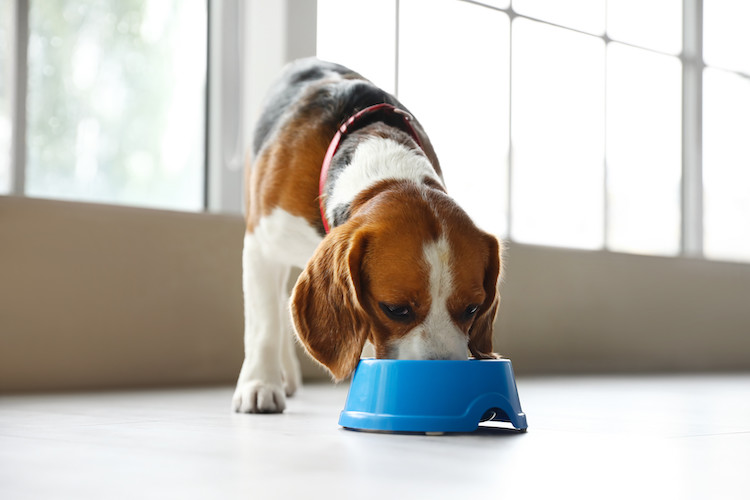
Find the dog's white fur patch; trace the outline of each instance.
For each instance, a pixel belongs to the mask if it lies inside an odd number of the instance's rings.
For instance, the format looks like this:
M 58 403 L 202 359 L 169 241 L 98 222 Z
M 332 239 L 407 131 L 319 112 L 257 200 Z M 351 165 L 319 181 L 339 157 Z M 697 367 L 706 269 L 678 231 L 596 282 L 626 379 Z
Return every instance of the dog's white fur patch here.
M 447 302 L 453 291 L 454 285 L 454 279 L 451 267 L 452 254 L 449 242 L 442 236 L 439 240 L 425 243 L 423 254 L 429 269 L 429 288 L 431 299 L 431 308 L 423 323 L 416 327 L 406 335 L 391 344 L 391 357 L 398 359 L 467 359 L 468 338 L 456 325 L 453 321 L 447 307 Z
M 338 207 L 350 204 L 358 194 L 379 182 L 388 179 L 404 179 L 413 181 L 421 184 L 425 178 L 431 178 L 443 186 L 443 182 L 437 174 L 429 161 L 423 154 L 393 140 L 379 137 L 372 137 L 362 142 L 356 149 L 351 162 L 341 173 L 337 178 L 331 194 L 326 203 L 326 216 L 329 220 L 333 220 L 334 210 Z
M 252 234 L 246 235 L 246 245 L 248 237 L 259 242 L 259 249 L 264 259 L 275 261 L 288 265 L 304 268 L 313 253 L 323 239 L 317 232 L 303 217 L 295 216 L 280 208 L 275 208 L 270 214 L 260 219 Z

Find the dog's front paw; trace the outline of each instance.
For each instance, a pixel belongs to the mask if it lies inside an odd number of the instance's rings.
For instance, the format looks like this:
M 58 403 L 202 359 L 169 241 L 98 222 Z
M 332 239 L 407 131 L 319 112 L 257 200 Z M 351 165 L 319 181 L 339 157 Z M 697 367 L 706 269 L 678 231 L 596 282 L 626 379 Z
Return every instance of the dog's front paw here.
M 281 385 L 264 382 L 257 380 L 250 380 L 250 381 L 238 383 L 233 399 L 233 408 L 235 412 L 246 413 L 282 413 L 286 405 L 284 390 Z

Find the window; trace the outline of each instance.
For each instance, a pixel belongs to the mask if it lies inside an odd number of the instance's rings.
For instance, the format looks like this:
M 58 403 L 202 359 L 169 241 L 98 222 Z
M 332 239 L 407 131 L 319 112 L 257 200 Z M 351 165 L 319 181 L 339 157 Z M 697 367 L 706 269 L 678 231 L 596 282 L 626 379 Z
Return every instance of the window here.
M 205 179 L 207 8 L 205 0 L 118 0 L 53 2 L 30 0 L 28 6 L 27 87 L 25 117 L 26 162 L 24 167 L 26 195 L 199 211 L 205 206 Z M 0 106 L 0 145 L 4 144 L 3 114 Z
M 333 7 L 343 0 L 318 0 L 318 56 L 343 62 L 378 83 L 392 81 L 398 97 L 419 117 L 433 140 L 442 164 L 449 191 L 483 228 L 520 242 L 588 249 L 602 249 L 654 255 L 704 255 L 710 258 L 750 261 L 750 93 L 750 64 L 745 52 L 750 38 L 743 22 L 750 16 L 750 8 L 745 0 L 705 0 L 705 17 L 701 17 L 702 0 L 591 0 L 398 0 L 379 8 L 377 25 L 386 38 L 395 31 L 394 57 L 390 44 L 378 60 L 374 37 L 359 37 L 341 45 L 328 25 L 355 25 L 372 9 L 371 0 L 347 1 L 348 9 Z M 374 68 L 373 58 L 387 67 Z
M 317 0 L 317 55 L 349 65 L 396 95 L 420 118 L 438 150 L 449 191 L 481 226 L 504 237 L 528 243 L 662 255 L 693 255 L 750 262 L 750 97 L 750 63 L 745 50 L 750 41 L 744 22 L 750 15 L 750 6 L 743 0 L 337 0 Z M 0 1 L 0 192 L 189 210 L 206 208 L 207 186 L 207 0 L 119 0 L 47 2 L 40 0 Z M 27 75 L 13 75 L 18 54 L 26 54 Z M 28 25 L 21 30 L 14 24 L 21 7 L 28 6 Z M 359 36 L 342 39 L 340 25 L 357 29 Z M 11 164 L 12 151 L 20 145 L 26 157 Z M 238 92 L 233 81 L 211 87 Z M 231 97 L 223 107 L 242 109 Z M 213 74 L 222 73 L 232 61 L 224 61 Z M 224 134 L 214 122 L 212 136 Z M 290 17 L 278 7 L 279 20 Z
M 607 120 L 606 124 L 607 136 L 607 246 L 614 250 L 650 254 L 676 255 L 680 250 L 681 117 L 681 66 L 678 58 L 618 43 L 609 43 L 607 54 Z
M 10 193 L 10 185 L 11 125 L 11 98 L 12 72 L 8 70 L 12 65 L 12 35 L 11 31 L 14 15 L 11 2 L 4 1 L 0 3 L 0 194 Z
M 400 0 L 399 97 L 423 124 L 444 167 L 443 172 L 448 190 L 472 216 L 477 225 L 499 234 L 507 232 L 507 187 L 509 146 L 508 137 L 509 84 L 508 75 L 510 28 L 508 16 L 500 11 L 488 10 L 481 17 L 476 14 L 487 10 L 482 7 L 452 0 Z M 477 47 L 495 47 L 495 53 L 476 49 Z M 452 68 L 435 75 L 435 68 Z M 427 11 L 431 12 L 427 23 L 423 14 Z M 472 90 L 465 92 L 468 83 Z
M 603 34 L 605 30 L 605 2 L 601 0 L 513 0 L 513 9 L 521 15 L 597 35 Z
M 392 93 L 396 92 L 396 27 L 394 14 L 396 7 L 396 0 L 380 0 L 377 8 L 371 8 L 370 2 L 359 0 L 328 0 L 318 3 L 317 46 L 318 57 L 336 62 L 354 68 L 385 90 Z M 352 37 L 350 31 L 356 31 L 356 36 Z M 342 30 L 342 26 L 349 27 Z
M 512 113 L 511 139 L 513 146 L 511 197 L 511 236 L 520 242 L 586 248 L 599 248 L 602 244 L 604 212 L 602 190 L 604 175 L 604 43 L 598 38 L 517 17 L 513 22 Z
M 386 43 L 384 50 L 381 36 L 359 36 L 341 44 L 332 26 L 351 25 L 355 19 L 366 19 L 372 10 L 368 1 L 318 0 L 318 56 L 348 65 L 387 90 L 397 89 L 398 96 L 418 118 L 430 136 L 441 162 L 449 168 L 442 169 L 450 192 L 481 226 L 501 234 L 507 231 L 507 191 L 509 83 L 509 18 L 505 13 L 454 0 L 399 0 L 398 5 L 399 22 L 396 23 L 397 3 L 388 1 L 377 10 L 377 22 L 366 23 L 362 29 L 373 29 L 385 34 L 397 32 L 398 52 Z M 470 80 L 473 92 L 462 93 L 461 101 L 448 98 L 464 90 Z M 454 69 L 435 75 L 435 69 L 447 64 Z M 496 47 L 497 51 L 491 54 L 474 47 Z M 480 175 L 487 180 L 480 185 L 475 182 Z M 476 17 L 477 11 L 487 15 Z
M 703 180 L 705 252 L 708 257 L 735 260 L 750 260 L 750 59 L 746 50 L 750 45 L 750 32 L 747 28 L 747 21 L 750 17 L 750 3 L 743 0 L 711 0 L 704 3 L 704 57 L 708 67 L 704 70 L 703 91 Z

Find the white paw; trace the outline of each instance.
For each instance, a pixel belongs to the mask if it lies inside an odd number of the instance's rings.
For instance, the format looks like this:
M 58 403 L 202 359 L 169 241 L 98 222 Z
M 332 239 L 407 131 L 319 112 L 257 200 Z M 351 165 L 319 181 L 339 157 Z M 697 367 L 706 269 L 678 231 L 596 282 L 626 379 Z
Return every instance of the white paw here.
M 246 413 L 282 413 L 286 405 L 284 391 L 280 385 L 264 382 L 257 380 L 250 380 L 250 381 L 238 383 L 237 387 L 234 394 L 232 406 L 235 412 Z

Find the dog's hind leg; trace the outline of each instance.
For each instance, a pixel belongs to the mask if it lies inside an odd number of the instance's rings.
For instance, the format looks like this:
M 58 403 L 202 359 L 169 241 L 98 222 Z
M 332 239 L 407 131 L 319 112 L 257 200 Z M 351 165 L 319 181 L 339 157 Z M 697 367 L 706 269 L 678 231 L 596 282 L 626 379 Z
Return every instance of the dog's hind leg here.
M 302 384 L 302 378 L 300 365 L 295 348 L 295 336 L 289 309 L 289 295 L 284 289 L 285 294 L 281 311 L 281 319 L 283 340 L 282 355 L 283 379 L 286 396 L 292 397 Z

